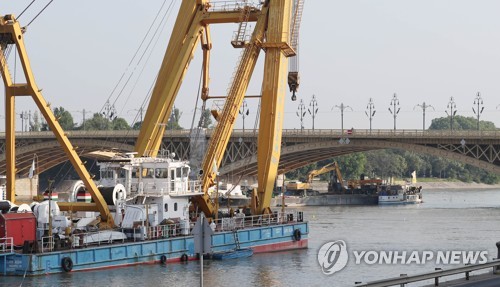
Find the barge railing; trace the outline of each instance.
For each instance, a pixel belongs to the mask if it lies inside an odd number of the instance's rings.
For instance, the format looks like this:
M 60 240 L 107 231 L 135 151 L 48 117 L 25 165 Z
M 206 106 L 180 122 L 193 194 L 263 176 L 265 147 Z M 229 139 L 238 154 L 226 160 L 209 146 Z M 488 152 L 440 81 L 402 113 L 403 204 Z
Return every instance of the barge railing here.
M 13 253 L 14 251 L 13 237 L 3 237 L 5 238 L 0 238 L 0 253 Z

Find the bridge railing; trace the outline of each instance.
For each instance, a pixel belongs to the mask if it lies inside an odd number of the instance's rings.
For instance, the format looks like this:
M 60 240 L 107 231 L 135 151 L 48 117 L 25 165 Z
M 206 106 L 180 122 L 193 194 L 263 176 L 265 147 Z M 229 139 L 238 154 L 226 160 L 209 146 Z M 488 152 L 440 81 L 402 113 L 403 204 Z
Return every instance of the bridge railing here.
M 399 129 L 395 130 L 391 129 L 347 129 L 343 130 L 339 129 L 283 129 L 282 136 L 319 137 L 372 137 L 376 138 L 385 137 L 416 137 L 439 138 L 443 137 L 464 138 L 500 138 L 500 129 L 498 130 L 437 130 L 405 129 Z M 139 131 L 131 130 L 124 130 L 122 131 L 65 131 L 69 138 L 74 138 L 137 138 Z M 16 132 L 16 137 L 23 138 L 55 138 L 51 131 L 43 131 L 39 132 Z M 246 138 L 258 136 L 258 131 L 251 130 L 233 129 L 232 138 Z M 169 130 L 165 131 L 165 137 L 189 137 L 191 133 L 187 128 L 183 130 Z M 206 129 L 206 136 L 211 137 L 214 129 Z M 5 132 L 0 132 L 0 139 L 5 139 Z

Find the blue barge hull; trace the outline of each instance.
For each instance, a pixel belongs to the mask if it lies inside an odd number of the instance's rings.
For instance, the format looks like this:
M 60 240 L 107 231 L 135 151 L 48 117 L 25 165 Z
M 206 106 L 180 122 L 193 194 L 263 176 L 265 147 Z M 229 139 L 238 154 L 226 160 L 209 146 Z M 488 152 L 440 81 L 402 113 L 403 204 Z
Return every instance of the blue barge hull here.
M 31 276 L 64 272 L 63 261 L 71 260 L 71 271 L 78 271 L 108 268 L 141 264 L 149 264 L 161 262 L 179 262 L 183 260 L 193 260 L 197 258 L 194 252 L 194 239 L 192 235 L 142 241 L 118 243 L 43 253 L 30 254 L 8 253 L 0 253 L 0 275 L 8 275 Z M 255 253 L 307 248 L 309 228 L 307 222 L 296 222 L 287 224 L 264 226 L 237 230 L 237 236 L 240 248 L 252 248 Z M 214 252 L 233 250 L 236 246 L 235 237 L 235 231 L 227 231 L 225 232 L 218 232 L 212 235 L 212 246 Z

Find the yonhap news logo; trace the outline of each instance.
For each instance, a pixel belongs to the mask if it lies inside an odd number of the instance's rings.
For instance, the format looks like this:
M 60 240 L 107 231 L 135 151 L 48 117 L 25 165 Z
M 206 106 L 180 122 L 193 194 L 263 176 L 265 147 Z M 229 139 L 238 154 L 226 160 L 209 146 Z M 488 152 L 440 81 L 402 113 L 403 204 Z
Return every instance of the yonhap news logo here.
M 338 241 L 329 242 L 323 245 L 320 249 L 318 253 L 318 261 L 322 269 L 322 272 L 327 275 L 331 275 L 343 269 L 347 265 L 348 259 L 347 244 L 342 240 L 336 240 Z
M 409 265 L 413 264 L 420 265 L 431 263 L 438 265 L 475 264 L 480 264 L 488 262 L 488 251 L 453 250 L 443 251 L 442 250 L 436 251 L 424 250 L 420 251 L 376 250 L 352 250 L 351 254 L 354 258 L 353 263 L 357 265 L 361 264 L 372 265 L 376 264 L 395 265 Z M 342 240 L 328 242 L 322 245 L 319 250 L 317 259 L 322 271 L 326 275 L 331 275 L 345 268 L 348 262 L 349 256 L 346 242 Z

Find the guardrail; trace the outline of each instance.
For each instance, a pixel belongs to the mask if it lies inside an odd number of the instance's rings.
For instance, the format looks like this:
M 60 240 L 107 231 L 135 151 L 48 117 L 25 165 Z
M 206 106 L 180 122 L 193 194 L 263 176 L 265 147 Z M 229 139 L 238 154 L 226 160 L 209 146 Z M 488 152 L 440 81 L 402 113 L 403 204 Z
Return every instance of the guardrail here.
M 434 130 L 404 129 L 395 130 L 391 129 L 353 129 L 349 130 L 333 129 L 306 129 L 302 130 L 298 129 L 282 129 L 282 136 L 294 136 L 317 137 L 329 136 L 336 137 L 395 137 L 399 136 L 412 137 L 455 137 L 459 138 L 476 137 L 489 137 L 500 138 L 500 129 L 494 130 Z M 134 130 L 108 131 L 65 131 L 69 138 L 85 138 L 94 137 L 111 138 L 115 137 L 133 138 L 137 138 L 139 131 Z M 55 138 L 51 131 L 44 131 L 42 132 L 16 132 L 16 138 Z M 232 133 L 232 138 L 241 138 L 256 137 L 259 131 L 250 130 L 234 129 Z M 167 130 L 164 137 L 176 137 L 187 138 L 191 135 L 191 130 Z M 205 137 L 211 137 L 214 129 L 205 129 Z M 0 132 L 0 139 L 5 138 L 5 132 Z
M 53 237 L 47 236 L 45 236 L 41 238 L 41 242 L 42 246 L 41 251 L 42 253 L 46 252 L 50 252 L 54 250 L 54 237 L 52 236 Z
M 13 239 L 12 237 L 3 237 L 5 238 L 0 238 L 0 253 L 13 253 L 14 248 Z
M 242 213 L 237 213 L 232 217 L 226 217 L 215 220 L 214 221 L 216 225 L 215 231 L 232 231 L 245 228 L 257 227 L 264 226 L 277 225 L 291 222 L 295 222 L 303 220 L 303 214 L 299 211 L 289 211 L 284 213 L 280 212 L 276 212 L 272 214 L 268 214 L 251 216 L 246 216 Z
M 382 280 L 374 281 L 366 283 L 356 282 L 354 287 L 381 287 L 398 285 L 403 286 L 407 284 L 421 281 L 434 279 L 434 286 L 439 286 L 439 278 L 463 273 L 465 280 L 469 280 L 470 276 L 470 272 L 494 267 L 494 270 L 500 266 L 500 259 L 489 262 L 480 264 L 472 265 L 468 265 L 461 267 L 454 268 L 446 270 L 442 270 L 438 269 L 435 271 L 427 273 L 408 276 L 407 274 L 403 274 L 399 277 L 396 277 Z

